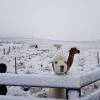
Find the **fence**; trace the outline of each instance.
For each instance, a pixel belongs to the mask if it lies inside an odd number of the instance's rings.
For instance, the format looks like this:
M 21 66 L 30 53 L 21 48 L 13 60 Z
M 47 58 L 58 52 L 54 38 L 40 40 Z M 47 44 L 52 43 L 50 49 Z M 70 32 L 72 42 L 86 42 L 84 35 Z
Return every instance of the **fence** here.
M 99 80 L 100 80 L 100 70 L 97 70 L 80 76 L 76 76 L 64 75 L 55 75 L 51 74 L 53 75 L 41 74 L 43 75 L 39 74 L 40 75 L 36 74 L 27 75 L 25 74 L 7 74 L 9 73 L 4 74 L 0 74 L 0 85 L 5 84 L 3 85 L 12 86 L 28 86 L 35 87 L 52 88 L 65 88 L 68 92 L 68 98 L 71 100 L 100 100 L 100 90 L 97 90 L 90 94 L 85 96 L 86 97 L 82 97 L 81 94 L 81 88 L 86 86 Z M 25 97 L 4 96 L 0 96 L 0 100 L 42 100 L 40 97 L 40 99 L 38 98 L 28 98 L 22 99 Z M 53 99 L 46 98 L 44 99 L 43 100 L 55 100 L 57 99 Z

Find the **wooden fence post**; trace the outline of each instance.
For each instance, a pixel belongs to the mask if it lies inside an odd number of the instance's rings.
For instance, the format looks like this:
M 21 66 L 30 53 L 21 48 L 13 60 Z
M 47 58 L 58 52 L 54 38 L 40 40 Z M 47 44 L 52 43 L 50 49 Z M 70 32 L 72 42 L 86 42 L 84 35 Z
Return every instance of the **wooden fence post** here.
M 100 64 L 99 53 L 97 50 L 97 62 L 99 66 Z
M 5 56 L 5 48 L 3 48 L 3 53 Z
M 17 67 L 16 56 L 15 59 L 15 72 L 17 75 Z

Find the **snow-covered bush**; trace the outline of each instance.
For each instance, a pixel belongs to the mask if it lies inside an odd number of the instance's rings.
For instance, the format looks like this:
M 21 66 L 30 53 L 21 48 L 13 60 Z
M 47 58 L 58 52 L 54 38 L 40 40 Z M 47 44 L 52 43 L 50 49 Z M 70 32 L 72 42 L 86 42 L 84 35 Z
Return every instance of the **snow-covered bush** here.
M 62 46 L 62 44 L 55 44 L 52 46 L 56 47 L 57 50 L 60 50 Z

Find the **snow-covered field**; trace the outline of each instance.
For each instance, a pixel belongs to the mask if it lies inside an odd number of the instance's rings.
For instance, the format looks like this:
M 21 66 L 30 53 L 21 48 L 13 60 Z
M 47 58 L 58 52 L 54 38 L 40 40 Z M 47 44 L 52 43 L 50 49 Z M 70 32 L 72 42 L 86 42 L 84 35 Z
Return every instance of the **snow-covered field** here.
M 34 39 L 25 39 L 5 38 L 1 38 L 0 41 L 0 63 L 5 63 L 7 66 L 7 72 L 10 73 L 15 73 L 15 56 L 16 58 L 17 73 L 20 74 L 33 74 L 31 73 L 40 74 L 44 74 L 44 73 L 48 74 L 52 74 L 52 68 L 51 64 L 53 56 L 56 54 L 57 54 L 58 49 L 60 50 L 59 51 L 63 52 L 66 57 L 66 61 L 69 53 L 68 52 L 68 50 L 72 47 L 76 47 L 80 50 L 80 54 L 75 55 L 74 62 L 68 74 L 73 75 L 78 75 L 85 74 L 88 72 L 98 69 L 100 69 L 99 63 L 99 59 L 100 53 L 99 55 L 100 49 L 100 41 L 82 42 L 77 42 L 55 41 L 46 40 Z M 27 96 L 31 96 L 46 97 L 47 95 L 48 89 L 37 88 L 35 87 L 30 87 L 28 91 L 24 91 L 23 87 L 20 87 L 8 86 L 8 91 L 7 95 L 16 95 L 21 96 L 19 95 Z M 82 95 L 83 95 L 87 94 L 100 87 L 99 82 L 97 82 L 95 83 L 83 88 L 82 91 Z M 62 45 L 61 48 L 56 48 L 55 44 L 60 45 Z M 37 48 L 36 49 L 36 44 L 39 47 Z

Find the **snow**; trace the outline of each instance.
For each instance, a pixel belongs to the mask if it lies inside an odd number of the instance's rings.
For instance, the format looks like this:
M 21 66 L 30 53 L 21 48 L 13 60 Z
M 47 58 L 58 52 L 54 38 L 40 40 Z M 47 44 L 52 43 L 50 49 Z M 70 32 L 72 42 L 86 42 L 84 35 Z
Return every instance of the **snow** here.
M 8 74 L 0 74 L 0 84 L 10 85 L 19 86 L 27 86 L 38 87 L 42 86 L 40 87 L 52 87 L 67 88 L 74 88 L 72 87 L 76 88 L 79 88 L 80 84 L 80 82 L 79 77 L 73 77 L 69 75 L 58 75 L 48 74 L 50 75 L 46 74 L 33 74 L 29 75 L 23 74 L 10 74 L 6 73 Z
M 53 76 L 52 73 L 53 75 L 51 60 L 52 62 L 53 57 L 57 52 L 57 48 L 53 46 L 55 45 L 53 44 L 62 44 L 62 48 L 59 50 L 63 51 L 63 52 L 67 59 L 68 55 L 68 51 L 72 46 L 77 47 L 81 51 L 80 55 L 75 55 L 74 61 L 72 66 L 70 70 L 67 74 L 66 77 L 68 76 L 75 77 L 80 77 L 81 75 L 85 76 L 88 72 L 92 73 L 91 72 L 96 70 L 96 71 L 100 69 L 100 64 L 98 64 L 97 59 L 97 53 L 98 51 L 100 56 L 100 41 L 84 42 L 75 42 L 57 41 L 44 40 L 34 39 L 1 39 L 0 44 L 0 63 L 2 63 L 2 62 L 6 64 L 8 69 L 7 68 L 7 73 L 11 73 L 14 74 L 15 72 L 15 56 L 17 59 L 17 71 L 18 75 L 27 74 L 27 75 L 38 74 L 45 74 L 52 77 Z M 8 90 L 7 96 L 8 95 L 16 95 L 25 96 L 42 97 L 46 97 L 46 95 L 48 91 L 48 89 L 40 89 L 39 87 L 39 91 L 35 91 L 33 90 L 38 88 L 36 88 L 31 87 L 27 92 L 22 89 L 22 87 L 7 86 Z M 92 92 L 96 90 L 96 88 L 100 88 L 100 82 L 97 82 L 93 84 L 82 88 L 82 96 L 86 96 L 84 95 L 89 94 Z M 81 82 L 81 86 L 85 82 L 85 83 L 89 83 L 90 82 L 89 77 L 90 79 L 90 76 L 85 78 L 83 76 Z M 93 78 L 97 78 L 98 79 L 100 77 L 95 74 L 95 76 L 91 75 L 91 80 L 93 76 Z M 38 48 L 31 47 L 30 45 L 35 45 L 33 44 L 38 44 Z M 4 47 L 7 55 L 4 55 L 3 50 Z M 10 52 L 8 52 L 9 50 L 9 46 L 10 48 Z M 73 82 L 75 80 L 69 80 Z M 70 84 L 74 84 L 72 83 L 67 83 Z M 63 81 L 63 79 L 60 80 Z M 55 79 L 54 77 L 53 79 Z M 82 81 L 83 79 L 84 81 Z M 41 76 L 42 78 L 42 75 Z M 32 90 L 34 91 L 31 91 Z
M 52 98 L 53 99 L 49 98 L 35 98 L 31 96 L 30 97 L 22 96 L 0 96 L 0 100 L 65 100 L 63 99 L 54 99 Z M 76 98 L 77 92 L 76 94 L 74 90 L 74 92 L 70 91 L 71 95 L 73 95 L 73 97 L 75 96 L 75 98 L 74 99 L 72 98 L 68 98 L 71 100 L 96 100 L 100 100 L 100 94 L 99 96 L 100 92 L 100 89 L 99 89 L 94 92 L 84 97 L 78 98 Z M 74 93 L 75 94 L 73 94 L 73 93 Z
M 74 90 L 69 90 L 68 93 L 68 99 L 78 99 L 79 97 L 79 92 Z
M 90 94 L 86 96 L 81 98 L 80 100 L 100 100 L 100 89 L 97 90 Z
M 80 76 L 80 86 L 84 86 L 90 84 L 99 80 L 100 80 L 100 69 L 96 70 L 95 70 L 91 72 L 85 73 L 85 74 Z
M 63 99 L 53 99 L 45 98 L 41 98 L 39 99 L 40 98 L 27 97 L 22 97 L 18 96 L 20 97 L 16 96 L 6 96 L 8 97 L 4 96 L 0 96 L 0 100 L 65 100 Z

